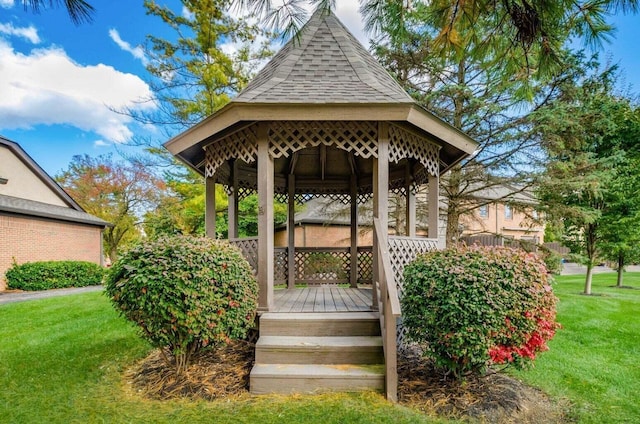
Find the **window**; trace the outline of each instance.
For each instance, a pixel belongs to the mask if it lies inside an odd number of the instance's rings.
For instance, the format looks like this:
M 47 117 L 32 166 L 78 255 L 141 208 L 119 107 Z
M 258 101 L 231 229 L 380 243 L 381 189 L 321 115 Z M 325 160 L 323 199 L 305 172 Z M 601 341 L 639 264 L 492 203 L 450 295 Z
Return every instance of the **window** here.
M 488 205 L 483 205 L 479 207 L 479 214 L 481 218 L 488 218 L 489 214 L 488 207 Z
M 505 219 L 509 220 L 513 219 L 513 212 L 510 205 L 505 204 L 504 207 L 504 213 Z

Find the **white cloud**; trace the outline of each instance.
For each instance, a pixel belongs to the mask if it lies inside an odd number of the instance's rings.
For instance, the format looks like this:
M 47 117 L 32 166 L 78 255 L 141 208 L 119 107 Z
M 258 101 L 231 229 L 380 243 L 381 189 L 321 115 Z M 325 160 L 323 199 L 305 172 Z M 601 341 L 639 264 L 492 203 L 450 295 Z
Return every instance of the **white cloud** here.
M 146 66 L 148 62 L 145 52 L 141 46 L 132 47 L 131 44 L 123 40 L 116 29 L 110 29 L 109 34 L 110 38 L 124 51 L 128 52 L 135 58 L 141 60 L 142 64 Z
M 85 131 L 93 131 L 106 140 L 119 143 L 126 142 L 133 134 L 130 127 L 133 123 L 131 117 L 112 111 L 130 108 L 134 110 L 148 110 L 156 107 L 152 101 L 140 102 L 141 99 L 152 99 L 152 93 L 148 85 L 137 76 L 121 72 L 104 64 L 85 66 L 76 63 L 66 55 L 65 51 L 56 47 L 36 49 L 27 54 L 17 52 L 4 40 L 0 39 L 0 99 L 0 129 L 30 128 L 36 125 L 51 125 L 60 124 L 69 125 Z
M 183 5 L 182 10 L 182 16 L 186 19 L 187 19 L 191 20 L 195 18 L 195 15 L 188 7 Z
M 356 38 L 367 48 L 369 47 L 369 39 L 364 30 L 364 23 L 359 11 L 359 2 L 353 1 L 346 2 L 342 1 L 340 2 L 336 2 L 335 14 Z
M 102 140 L 98 140 L 94 141 L 94 147 L 98 147 L 97 148 L 101 147 L 105 147 L 110 145 L 110 144 Z
M 0 33 L 3 34 L 20 37 L 25 39 L 29 41 L 34 44 L 40 43 L 40 39 L 38 35 L 37 30 L 34 26 L 24 27 L 15 27 L 10 23 L 5 24 L 0 22 Z
M 14 5 L 14 0 L 0 0 L 0 7 L 4 8 L 5 9 L 9 9 L 13 7 Z

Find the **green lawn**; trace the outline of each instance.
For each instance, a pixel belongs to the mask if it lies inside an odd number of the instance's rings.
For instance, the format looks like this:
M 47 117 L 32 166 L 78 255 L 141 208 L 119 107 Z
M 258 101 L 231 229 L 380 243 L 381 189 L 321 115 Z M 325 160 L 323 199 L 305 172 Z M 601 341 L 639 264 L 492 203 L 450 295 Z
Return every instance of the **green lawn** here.
M 134 329 L 116 314 L 102 293 L 83 294 L 0 306 L 0 422 L 5 423 L 121 423 L 125 422 L 138 423 L 307 423 L 435 423 L 448 422 L 427 417 L 406 408 L 388 403 L 379 394 L 341 394 L 337 395 L 281 397 L 245 397 L 239 400 L 210 402 L 177 401 L 165 402 L 145 400 L 127 390 L 121 378 L 122 370 L 137 359 L 145 355 L 149 347 L 136 336 Z
M 558 307 L 558 320 L 563 327 L 549 344 L 550 350 L 540 355 L 533 370 L 517 373 L 518 377 L 556 397 L 569 399 L 574 405 L 575 416 L 582 423 L 640 423 L 640 273 L 626 273 L 625 285 L 636 287 L 638 290 L 611 288 L 615 284 L 616 274 L 594 274 L 593 293 L 600 296 L 581 296 L 585 276 L 557 276 L 554 289 L 560 300 Z
M 352 394 L 282 397 L 245 397 L 231 401 L 204 402 L 182 401 L 161 402 L 144 400 L 128 390 L 121 378 L 123 369 L 146 354 L 149 347 L 136 336 L 134 329 L 119 318 L 101 292 L 83 294 L 0 306 L 0 423 L 70 423 L 103 422 L 163 423 L 188 422 L 241 423 L 420 423 L 449 422 L 428 417 L 403 407 L 388 403 L 377 394 Z M 569 400 L 574 406 L 575 419 L 585 423 L 625 423 L 640 422 L 640 407 L 636 401 L 640 390 L 640 290 L 620 290 L 607 287 L 614 284 L 615 274 L 594 276 L 594 292 L 606 296 L 588 297 L 579 294 L 582 288 L 582 277 L 557 277 L 556 291 L 561 299 L 558 318 L 564 327 L 550 343 L 551 351 L 541 354 L 533 370 L 516 373 L 519 378 L 541 388 L 554 397 Z M 624 284 L 640 288 L 640 273 L 626 275 Z

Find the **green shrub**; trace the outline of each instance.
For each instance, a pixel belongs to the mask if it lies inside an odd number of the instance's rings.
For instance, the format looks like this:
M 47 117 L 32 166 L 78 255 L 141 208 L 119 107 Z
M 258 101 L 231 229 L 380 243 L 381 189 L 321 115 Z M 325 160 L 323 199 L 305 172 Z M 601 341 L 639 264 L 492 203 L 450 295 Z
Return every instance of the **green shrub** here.
M 89 262 L 79 261 L 46 261 L 42 262 L 33 262 L 21 264 L 14 264 L 5 274 L 8 288 L 26 290 L 30 291 L 72 287 L 81 287 L 101 284 L 104 273 L 104 268 L 97 264 Z
M 254 324 L 257 307 L 258 288 L 250 266 L 238 249 L 226 242 L 204 238 L 174 236 L 156 240 L 133 248 L 114 263 L 105 280 L 106 292 L 122 315 L 139 326 L 143 337 L 156 347 L 169 349 L 171 357 L 167 358 L 175 367 L 177 373 L 181 373 L 188 365 L 192 355 L 204 347 L 223 344 L 233 339 L 243 338 Z
M 431 252 L 421 256 L 405 267 L 404 276 L 405 280 L 402 300 L 403 320 L 409 340 L 423 344 L 424 354 L 432 359 L 436 365 L 460 378 L 470 373 L 484 373 L 491 364 L 512 364 L 519 367 L 534 359 L 537 352 L 546 350 L 546 341 L 552 338 L 557 327 L 555 320 L 555 299 L 544 263 L 534 254 L 510 248 L 491 248 L 476 246 L 461 246 L 441 251 Z

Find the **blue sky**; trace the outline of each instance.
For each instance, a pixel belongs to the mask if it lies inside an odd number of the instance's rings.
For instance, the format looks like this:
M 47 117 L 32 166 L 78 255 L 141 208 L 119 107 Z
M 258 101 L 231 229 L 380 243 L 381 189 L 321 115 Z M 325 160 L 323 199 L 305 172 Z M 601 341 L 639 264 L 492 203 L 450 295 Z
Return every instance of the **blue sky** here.
M 90 0 L 96 10 L 93 23 L 76 26 L 71 23 L 65 9 L 49 9 L 36 14 L 23 9 L 21 0 L 0 0 L 0 135 L 17 142 L 52 176 L 66 169 L 73 155 L 86 153 L 92 156 L 106 153 L 133 152 L 126 144 L 134 136 L 145 135 L 164 141 L 165 137 L 157 128 L 143 127 L 124 115 L 115 113 L 112 109 L 133 108 L 152 110 L 152 102 L 141 103 L 137 100 L 151 96 L 141 47 L 148 33 L 170 37 L 172 32 L 155 17 L 146 16 L 142 1 Z M 604 55 L 610 54 L 614 63 L 619 63 L 634 92 L 640 92 L 640 16 L 620 16 L 615 19 L 618 30 L 612 42 L 604 45 Z M 367 46 L 358 12 L 357 0 L 339 0 L 336 13 L 348 28 Z M 183 7 L 178 0 L 163 0 L 160 4 L 167 4 L 179 13 Z

